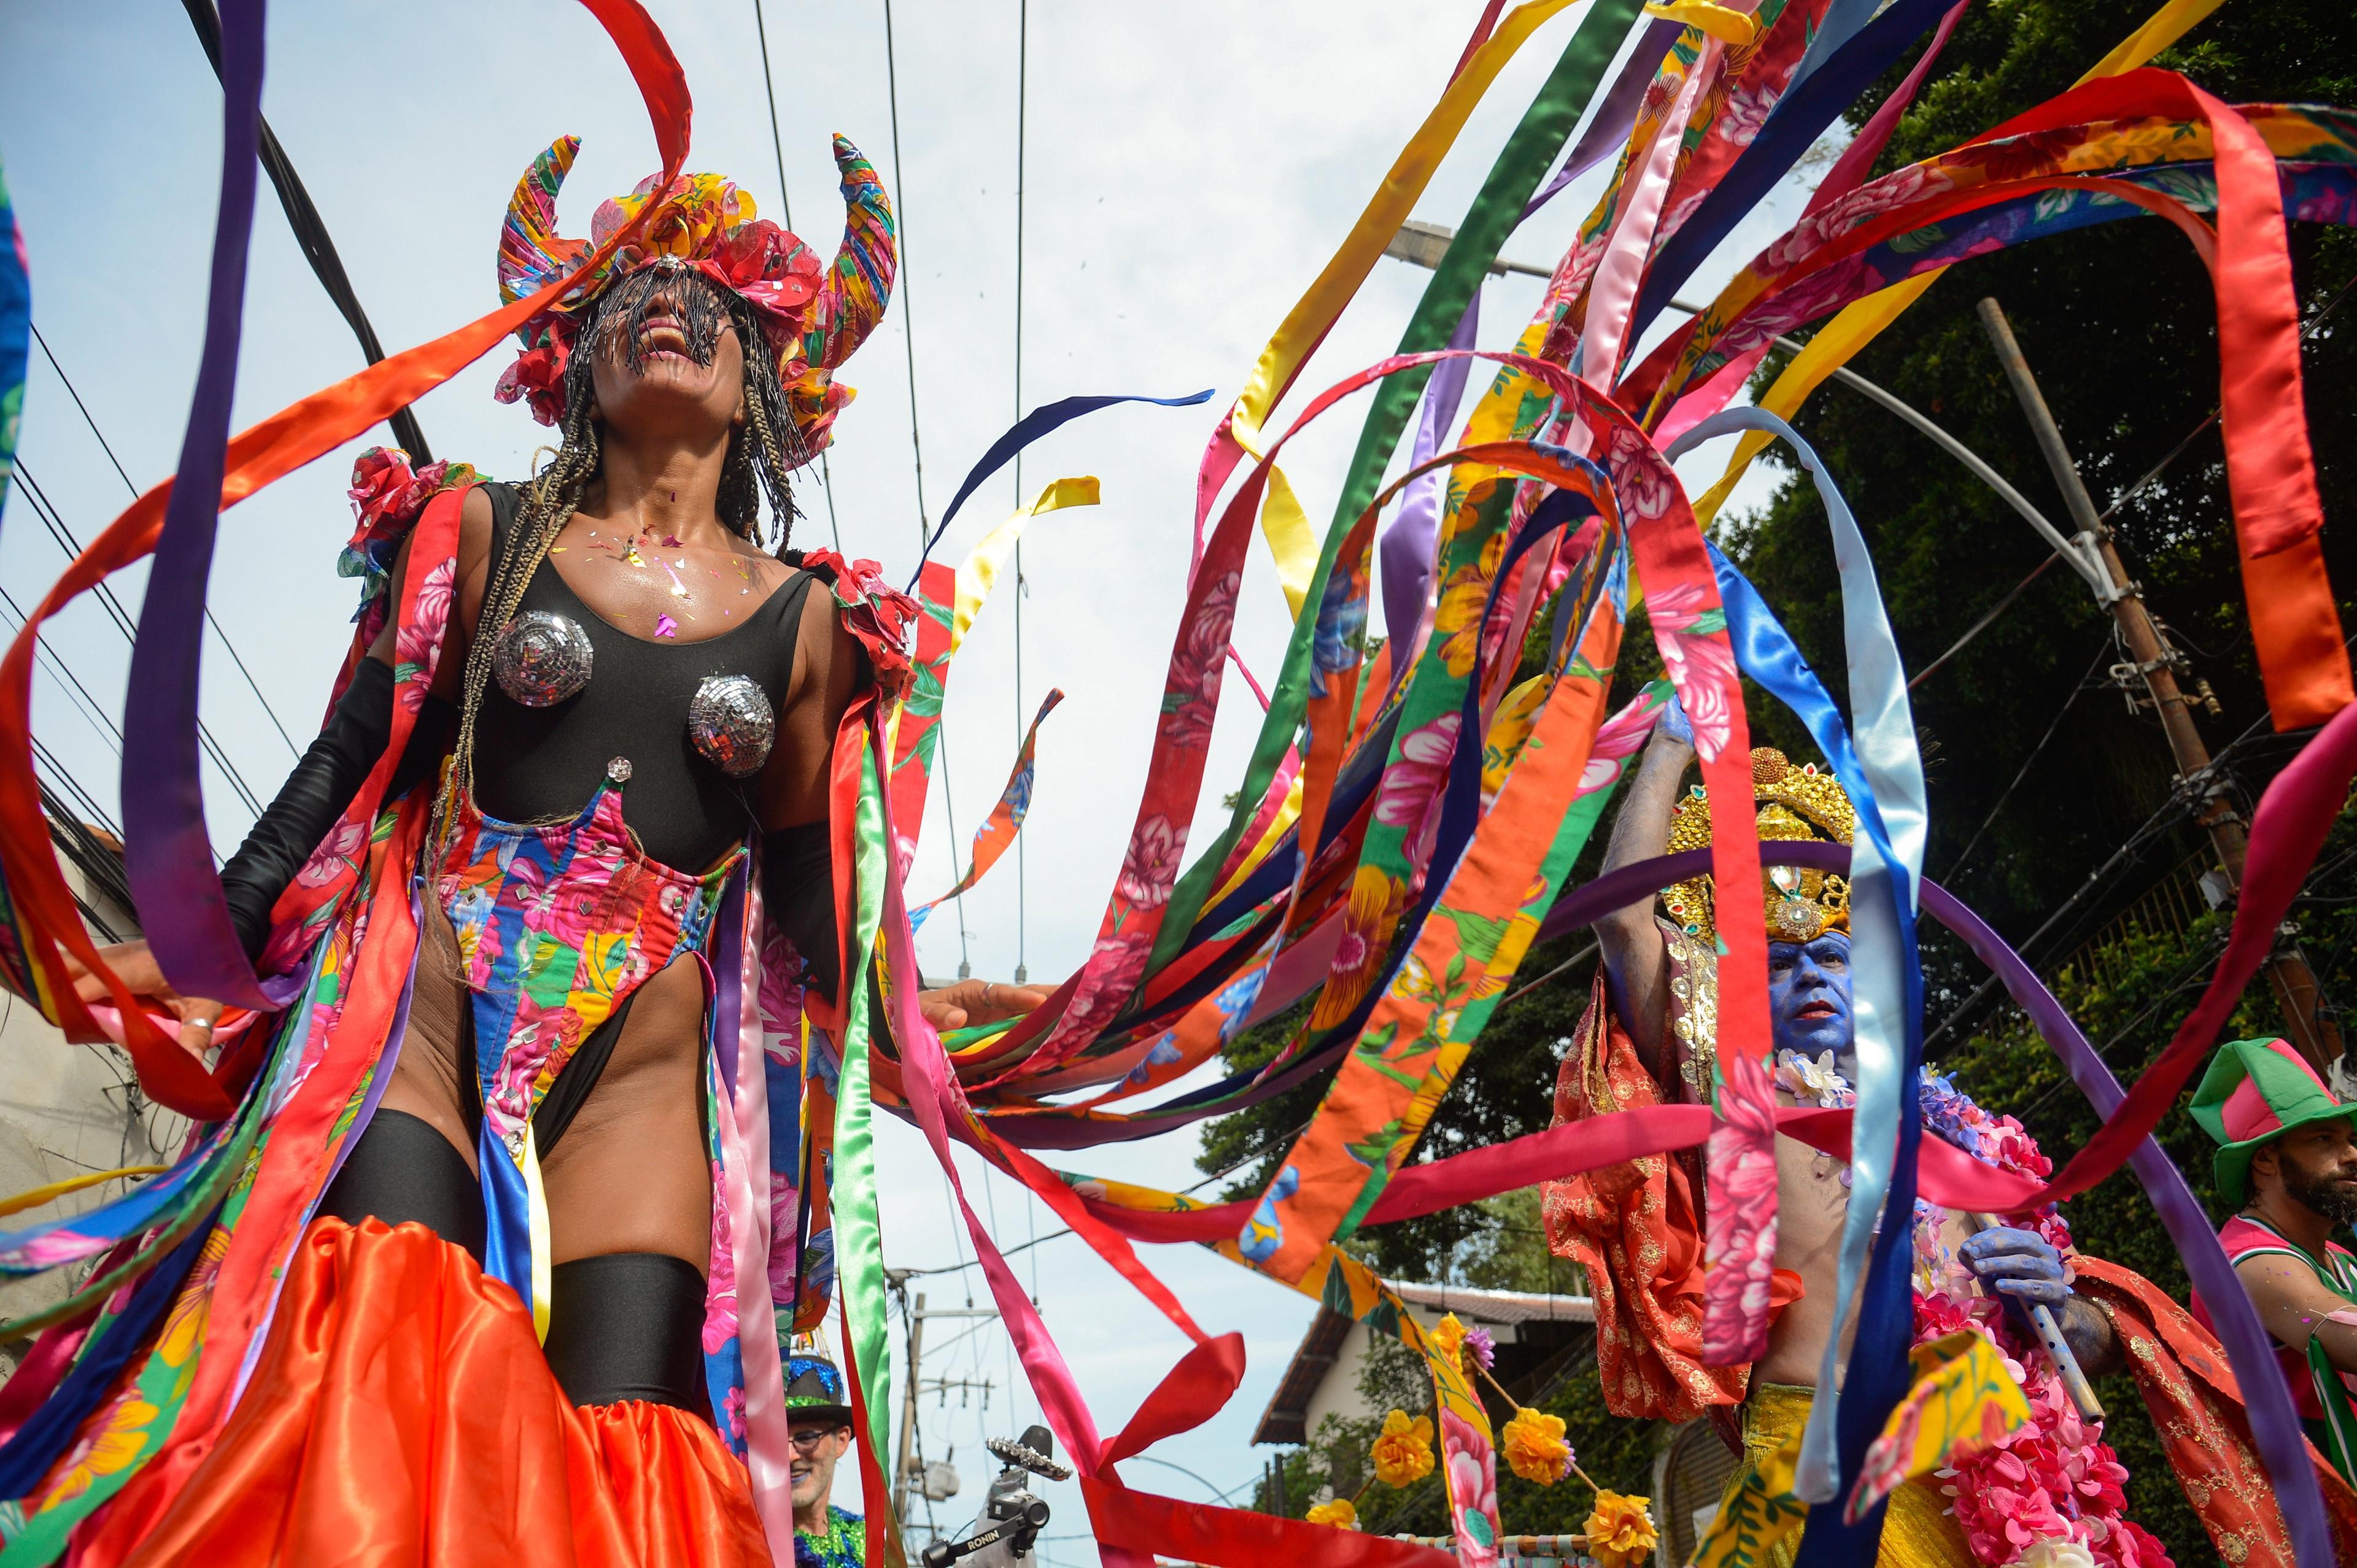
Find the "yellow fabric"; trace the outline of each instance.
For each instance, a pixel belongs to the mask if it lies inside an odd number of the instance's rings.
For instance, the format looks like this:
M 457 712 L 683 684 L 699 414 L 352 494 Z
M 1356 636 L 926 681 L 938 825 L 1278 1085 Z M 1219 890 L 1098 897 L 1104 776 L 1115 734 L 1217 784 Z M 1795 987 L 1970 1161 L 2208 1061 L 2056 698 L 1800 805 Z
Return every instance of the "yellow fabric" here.
M 1749 44 L 1758 32 L 1755 19 L 1749 15 L 1706 0 L 1657 0 L 1644 6 L 1644 15 L 1674 20 L 1694 27 L 1733 47 Z
M 1232 436 L 1254 461 L 1265 455 L 1264 424 L 1283 390 L 1360 287 L 1413 209 L 1431 176 L 1503 67 L 1539 27 L 1579 0 L 1528 0 L 1503 17 L 1488 40 L 1469 59 L 1405 147 L 1338 251 L 1286 317 L 1265 349 L 1230 414 Z M 1272 469 L 1261 521 L 1292 612 L 1297 618 L 1318 553 L 1318 541 L 1281 471 Z
M 535 1337 L 544 1346 L 548 1333 L 553 1293 L 553 1254 L 550 1217 L 533 1122 L 525 1118 L 522 1173 L 526 1192 L 532 1293 L 530 1304 Z
M 1914 304 L 1948 269 L 1940 267 L 1851 303 L 1834 317 L 1780 375 L 1758 406 L 1789 421 L 1815 389 Z M 2140 68 L 2219 7 L 2223 0 L 2170 0 L 2072 85 Z M 1694 505 L 1696 521 L 1706 529 L 1749 464 L 1773 439 L 1767 433 L 1746 432 L 1721 478 Z
M 2006 1359 L 1988 1338 L 1971 1329 L 1961 1329 L 1910 1350 L 1912 1388 L 1892 1410 L 1862 1462 L 1860 1488 L 1846 1506 L 1846 1517 L 1858 1517 L 1905 1479 L 1929 1477 L 1957 1455 L 1969 1453 L 2018 1431 L 2031 1419 L 2025 1393 L 2007 1369 Z
M 1728 1568 L 1746 1562 L 1753 1568 L 1793 1568 L 1807 1509 L 1790 1496 L 1794 1468 L 1814 1391 L 1808 1388 L 1757 1383 L 1742 1409 L 1744 1456 L 1722 1495 L 1719 1515 L 1696 1554 L 1697 1568 Z M 1877 1561 L 1878 1568 L 1976 1568 L 1958 1526 L 1947 1513 L 1948 1501 L 1932 1482 L 1910 1479 L 1891 1495 Z
M 1030 520 L 1033 516 L 1068 507 L 1100 504 L 1100 482 L 1094 476 L 1058 478 L 1043 488 L 1030 505 L 1017 510 L 976 544 L 958 568 L 948 657 L 953 657 Z
M 1266 857 L 1299 818 L 1304 798 L 1304 779 L 1297 770 L 1290 784 L 1286 796 L 1267 827 L 1230 876 L 1213 893 L 1209 904 L 1215 906 L 1227 897 Z
M 1100 481 L 1093 476 L 1056 478 L 1042 489 L 1030 505 L 1019 508 L 976 544 L 956 570 L 949 648 L 942 657 L 941 677 L 945 686 L 948 668 L 1032 516 L 1067 507 L 1095 505 L 1100 503 Z M 898 732 L 905 706 L 895 703 L 886 723 L 886 754 L 897 756 Z

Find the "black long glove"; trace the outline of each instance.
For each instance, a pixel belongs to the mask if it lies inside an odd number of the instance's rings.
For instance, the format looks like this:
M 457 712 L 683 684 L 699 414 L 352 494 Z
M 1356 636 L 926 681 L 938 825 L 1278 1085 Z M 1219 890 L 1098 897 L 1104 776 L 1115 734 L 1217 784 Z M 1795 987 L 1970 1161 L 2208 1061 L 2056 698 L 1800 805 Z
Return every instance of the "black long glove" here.
M 269 936 L 271 910 L 281 894 L 349 807 L 391 739 L 394 678 L 391 667 L 372 658 L 363 658 L 330 718 L 221 874 L 231 919 L 249 959 L 257 959 Z M 404 792 L 435 767 L 446 741 L 451 706 L 428 697 L 388 789 L 388 800 Z
M 761 888 L 766 912 L 791 941 L 806 964 L 806 983 L 832 1003 L 835 998 L 839 950 L 833 892 L 829 823 L 822 822 L 769 832 L 762 836 Z

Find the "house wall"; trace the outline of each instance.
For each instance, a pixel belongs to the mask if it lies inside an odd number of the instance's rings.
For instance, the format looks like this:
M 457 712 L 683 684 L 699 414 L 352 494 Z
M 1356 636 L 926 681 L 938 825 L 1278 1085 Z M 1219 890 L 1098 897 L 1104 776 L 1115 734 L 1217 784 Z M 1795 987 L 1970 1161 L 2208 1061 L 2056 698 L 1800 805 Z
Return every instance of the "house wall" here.
M 1372 1331 L 1364 1321 L 1351 1324 L 1336 1353 L 1336 1358 L 1308 1400 L 1305 1410 L 1305 1430 L 1313 1439 L 1329 1413 L 1348 1420 L 1381 1415 L 1361 1393 L 1361 1373 L 1370 1350 Z M 1486 1327 L 1500 1344 L 1516 1342 L 1515 1325 L 1484 1321 L 1474 1312 L 1459 1309 L 1460 1323 Z M 1422 1326 L 1436 1328 L 1443 1313 L 1411 1303 L 1406 1309 Z
M 0 1197 L 93 1171 L 169 1162 L 189 1127 L 187 1119 L 149 1102 L 138 1090 L 127 1055 L 112 1045 L 72 1045 L 30 1002 L 0 991 Z M 0 1283 L 0 1319 L 16 1319 L 64 1298 L 87 1271 L 65 1269 Z M 119 1179 L 0 1219 L 0 1229 L 13 1230 L 90 1209 L 121 1194 L 131 1184 Z M 136 930 L 129 916 L 92 889 L 70 863 L 64 866 L 70 885 L 115 929 Z M 0 1347 L 0 1374 L 13 1369 L 22 1340 Z

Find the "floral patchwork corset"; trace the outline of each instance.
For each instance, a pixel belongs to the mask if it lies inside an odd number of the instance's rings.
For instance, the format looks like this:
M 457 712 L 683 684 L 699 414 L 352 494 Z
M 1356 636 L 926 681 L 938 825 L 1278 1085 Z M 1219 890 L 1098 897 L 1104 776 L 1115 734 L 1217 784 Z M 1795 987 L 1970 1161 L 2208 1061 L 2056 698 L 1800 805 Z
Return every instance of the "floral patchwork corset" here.
M 741 844 L 701 875 L 681 872 L 648 857 L 624 824 L 619 788 L 609 779 L 571 822 L 518 826 L 487 816 L 462 792 L 435 875 L 435 892 L 455 931 L 474 1028 L 476 1074 L 483 1109 L 478 1152 L 489 1223 L 485 1272 L 506 1281 L 533 1305 L 537 1325 L 545 1333 L 549 1261 L 546 1211 L 531 1115 L 579 1047 L 638 986 L 681 955 L 703 953 L 727 883 L 746 857 Z

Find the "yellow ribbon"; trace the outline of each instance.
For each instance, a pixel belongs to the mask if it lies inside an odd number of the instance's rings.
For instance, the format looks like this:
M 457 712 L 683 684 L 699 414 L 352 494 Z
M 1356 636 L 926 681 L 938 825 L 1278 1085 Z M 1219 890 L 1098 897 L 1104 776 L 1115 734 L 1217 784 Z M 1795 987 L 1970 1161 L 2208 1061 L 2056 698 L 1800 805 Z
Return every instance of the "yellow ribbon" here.
M 1098 505 L 1100 501 L 1100 482 L 1094 476 L 1058 478 L 1042 489 L 1031 505 L 1018 509 L 974 546 L 958 568 L 948 657 L 952 659 L 1032 516 L 1069 507 Z
M 1337 252 L 1283 321 L 1266 346 L 1230 413 L 1232 437 L 1254 462 L 1265 456 L 1264 424 L 1284 388 L 1356 293 L 1414 208 L 1429 179 L 1500 71 L 1539 27 L 1579 0 L 1528 0 L 1503 17 L 1490 38 L 1468 60 L 1406 145 Z M 1298 619 L 1319 543 L 1282 471 L 1272 469 L 1260 520 L 1292 616 Z
M 1813 391 L 1916 302 L 1948 270 L 1944 267 L 1921 274 L 1851 304 L 1835 317 L 1783 371 L 1757 405 L 1789 421 Z M 2223 0 L 2170 0 L 2075 82 L 2074 86 L 2140 68 L 2219 7 Z M 1755 457 L 1772 440 L 1765 432 L 1746 433 L 1720 479 L 1694 505 L 1696 521 L 1706 528 Z
M 549 1326 L 553 1283 L 552 1249 L 550 1216 L 533 1124 L 528 1115 L 525 1120 L 522 1172 L 526 1189 L 531 1268 L 531 1310 L 537 1340 L 544 1345 Z
M 159 1165 L 140 1165 L 89 1173 L 21 1192 L 0 1202 L 0 1217 L 17 1213 L 70 1194 L 114 1180 L 156 1175 L 168 1168 Z
M 1749 44 L 1757 35 L 1757 23 L 1753 16 L 1707 0 L 1657 0 L 1644 6 L 1644 15 L 1674 20 L 1697 29 L 1735 48 Z
M 956 570 L 949 648 L 942 657 L 940 677 L 945 686 L 949 666 L 1031 517 L 1063 508 L 1100 504 L 1100 481 L 1092 476 L 1060 478 L 1043 487 L 1030 505 L 1019 508 L 975 544 Z M 898 729 L 905 708 L 895 703 L 886 723 L 885 755 L 897 756 Z M 914 832 L 914 823 L 905 831 Z

